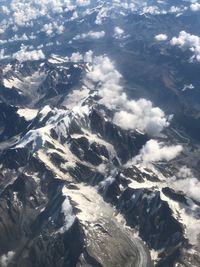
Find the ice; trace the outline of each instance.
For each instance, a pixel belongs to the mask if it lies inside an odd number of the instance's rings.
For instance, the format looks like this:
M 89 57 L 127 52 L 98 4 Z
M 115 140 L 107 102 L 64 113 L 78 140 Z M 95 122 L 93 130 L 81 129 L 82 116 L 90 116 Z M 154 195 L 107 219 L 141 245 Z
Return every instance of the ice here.
M 29 121 L 34 119 L 37 115 L 38 114 L 38 110 L 37 109 L 33 109 L 25 108 L 23 109 L 18 109 L 18 110 L 17 112 L 20 117 L 24 117 L 25 119 L 25 120 Z
M 191 244 L 194 245 L 198 243 L 198 236 L 200 233 L 200 220 L 196 218 L 195 209 L 196 211 L 197 206 L 194 204 L 193 203 L 191 207 L 190 205 L 190 213 L 186 212 L 186 206 L 185 208 L 183 204 L 182 207 L 179 203 L 174 201 L 167 197 L 161 192 L 160 191 L 161 198 L 163 201 L 167 201 L 168 204 L 173 213 L 174 217 L 181 223 L 185 226 L 185 234 L 186 238 L 188 238 Z
M 22 84 L 22 81 L 19 79 L 15 77 L 12 77 L 8 79 L 3 79 L 3 84 L 5 87 L 10 89 L 15 88 L 20 88 Z
M 48 62 L 52 64 L 61 64 L 69 61 L 68 57 L 61 57 L 56 55 L 52 55 L 51 58 L 48 59 Z

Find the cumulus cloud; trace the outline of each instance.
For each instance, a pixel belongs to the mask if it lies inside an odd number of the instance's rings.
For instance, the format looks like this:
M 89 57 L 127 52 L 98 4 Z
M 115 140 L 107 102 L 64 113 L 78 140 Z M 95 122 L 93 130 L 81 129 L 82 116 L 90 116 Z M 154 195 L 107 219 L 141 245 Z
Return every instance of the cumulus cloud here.
M 124 30 L 117 26 L 117 27 L 114 28 L 115 37 L 120 37 L 124 34 Z
M 113 82 L 113 84 L 119 84 L 121 77 L 122 77 L 120 73 L 115 69 L 114 65 L 110 59 L 106 56 L 96 56 L 98 57 L 94 57 L 91 70 L 88 74 L 87 77 L 91 79 L 92 81 L 97 82 L 104 83 L 109 82 Z M 122 89 L 123 88 L 119 85 L 118 85 L 121 91 Z
M 200 189 L 200 182 L 194 175 L 191 170 L 186 166 L 182 166 L 176 175 L 176 177 L 173 177 L 169 182 L 174 185 L 172 186 L 177 190 L 179 190 L 183 192 L 190 197 L 196 200 L 200 201 L 200 193 L 199 195 Z
M 165 34 L 159 34 L 155 36 L 155 39 L 158 41 L 166 41 L 168 38 L 169 37 Z
M 127 101 L 126 111 L 120 111 L 115 113 L 114 118 L 114 122 L 125 129 L 138 129 L 147 133 L 152 136 L 155 136 L 159 134 L 163 129 L 169 125 L 169 123 L 166 118 L 164 113 L 161 109 L 157 107 L 153 107 L 152 102 L 145 99 L 141 99 L 137 101 L 133 100 L 131 101 Z
M 123 93 L 123 89 L 121 85 L 120 84 L 121 75 L 115 68 L 113 64 L 109 58 L 105 56 L 97 56 L 99 57 L 94 57 L 92 64 L 91 70 L 87 74 L 87 78 L 93 82 L 95 83 L 99 83 L 99 89 L 98 93 L 101 98 L 101 104 L 103 104 L 112 109 L 116 108 L 119 105 L 123 105 L 122 100 L 123 99 L 124 103 L 127 99 L 126 98 L 126 94 Z
M 90 0 L 76 0 L 76 4 L 79 6 L 85 6 L 90 5 Z
M 51 23 L 49 23 L 44 25 L 42 29 L 42 31 L 46 33 L 46 35 L 51 37 L 55 35 L 56 34 L 62 34 L 64 31 L 64 27 L 63 25 L 59 25 L 55 22 Z
M 46 18 L 50 19 L 52 18 L 55 22 L 55 14 L 59 16 L 60 15 L 64 12 L 75 9 L 76 5 L 75 6 L 76 2 L 68 0 L 34 0 L 30 1 L 24 0 L 14 0 L 10 1 L 7 1 L 7 6 L 4 5 L 1 9 L 1 10 L 5 15 L 9 15 L 9 20 L 7 20 L 7 24 L 14 25 L 15 29 L 19 27 L 33 26 L 33 21 L 46 16 Z M 88 4 L 89 0 L 83 1 L 85 0 L 77 0 L 77 5 L 83 5 Z
M 10 13 L 10 11 L 8 7 L 6 6 L 2 6 L 0 9 L 2 13 L 6 14 L 7 15 L 11 14 Z
M 151 102 L 145 99 L 135 100 L 129 100 L 121 84 L 121 80 L 122 76 L 115 68 L 114 64 L 108 57 L 104 56 L 98 56 L 93 59 L 91 70 L 87 74 L 87 79 L 98 85 L 98 94 L 101 98 L 99 102 L 104 105 L 111 109 L 115 110 L 113 119 L 114 123 L 125 129 L 129 130 L 133 130 L 137 129 L 144 132 L 154 136 L 158 135 L 163 129 L 169 125 L 168 119 L 160 108 L 154 107 Z
M 0 262 L 2 267 L 7 267 L 10 262 L 13 258 L 15 254 L 13 251 L 10 251 L 6 254 L 1 256 L 0 258 Z
M 200 11 L 200 3 L 196 3 L 198 2 L 192 4 L 191 3 L 190 8 L 193 12 Z
M 20 6 L 20 3 L 17 1 L 13 1 L 11 4 L 10 9 L 11 7 L 11 12 L 13 12 L 13 17 L 12 17 L 15 24 L 19 26 L 25 26 L 29 21 L 37 19 L 40 13 L 39 10 L 27 3 L 27 4 L 22 2 Z
M 37 50 L 27 51 L 27 47 L 23 45 L 22 45 L 20 50 L 17 52 L 13 54 L 13 58 L 16 59 L 21 62 L 26 61 L 35 61 L 40 60 L 45 58 L 45 56 L 42 50 Z
M 89 50 L 89 51 L 85 53 L 84 58 L 84 62 L 91 63 L 92 63 L 93 57 L 93 51 Z
M 4 33 L 4 29 L 0 28 L 0 34 Z
M 160 9 L 156 6 L 147 6 L 143 8 L 143 13 L 146 14 L 157 15 L 161 13 Z
M 182 152 L 183 148 L 181 145 L 177 145 L 167 146 L 162 143 L 161 143 L 156 140 L 151 139 L 145 144 L 138 155 L 133 159 L 132 163 L 136 164 L 137 163 L 144 163 L 146 164 L 154 162 L 165 161 L 169 161 L 175 158 Z
M 172 46 L 177 46 L 183 49 L 188 49 L 194 54 L 194 58 L 198 61 L 200 62 L 200 37 L 195 35 L 193 35 L 184 31 L 181 31 L 178 37 L 173 37 L 170 42 Z
M 76 63 L 82 60 L 83 60 L 83 56 L 78 52 L 75 52 L 74 54 L 73 52 L 70 58 L 71 61 Z
M 104 31 L 96 32 L 92 31 L 87 32 L 89 33 L 84 33 L 76 36 L 72 39 L 76 40 L 88 38 L 95 39 L 99 39 L 104 37 L 105 36 L 105 32 Z
M 36 37 L 32 32 L 31 35 L 28 35 L 24 33 L 24 34 L 20 36 L 16 34 L 9 39 L 8 40 L 4 40 L 4 43 L 8 43 L 6 42 L 10 43 L 14 42 L 18 42 L 21 41 L 19 42 L 25 41 L 32 40 L 36 39 Z

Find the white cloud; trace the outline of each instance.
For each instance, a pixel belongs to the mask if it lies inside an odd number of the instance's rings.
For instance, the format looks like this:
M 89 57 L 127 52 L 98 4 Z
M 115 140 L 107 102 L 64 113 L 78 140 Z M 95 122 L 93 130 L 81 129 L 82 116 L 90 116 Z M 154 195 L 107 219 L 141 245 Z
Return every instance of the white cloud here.
M 95 39 L 99 39 L 104 37 L 105 36 L 105 32 L 104 31 L 96 32 L 92 31 L 87 32 L 89 33 L 84 33 L 76 36 L 72 39 L 76 40 L 88 38 Z
M 93 51 L 89 50 L 89 51 L 85 53 L 84 57 L 84 61 L 90 63 L 92 63 L 93 57 Z
M 59 16 L 59 15 L 68 10 L 73 10 L 76 6 L 72 4 L 70 0 L 34 0 L 30 1 L 24 0 L 12 0 L 5 8 L 5 6 L 1 8 L 4 13 L 4 14 L 9 15 L 9 21 L 11 25 L 14 24 L 14 27 L 19 26 L 29 26 L 33 25 L 33 21 L 38 19 L 38 18 L 46 16 L 48 19 L 52 18 L 54 22 L 55 20 L 55 14 Z M 87 1 L 77 1 L 80 5 L 89 2 Z
M 161 13 L 161 12 L 157 6 L 148 6 L 144 7 L 142 12 L 145 14 L 157 15 Z
M 52 42 L 48 42 L 50 43 L 46 43 L 46 47 L 49 47 L 54 45 L 54 43 Z
M 47 36 L 50 36 L 51 37 L 55 35 L 56 34 L 62 34 L 64 31 L 64 27 L 63 25 L 59 25 L 55 22 L 51 23 L 49 23 L 44 25 L 41 31 L 45 32 Z
M 24 33 L 24 34 L 20 36 L 16 34 L 9 39 L 5 41 L 11 43 L 13 42 L 24 41 L 26 41 L 36 39 L 36 37 L 32 32 L 31 35 L 28 35 Z
M 192 4 L 191 3 L 190 8 L 193 12 L 200 11 L 200 3 L 196 3 L 198 2 Z
M 78 52 L 75 52 L 74 54 L 73 52 L 70 58 L 71 61 L 76 63 L 82 60 L 83 60 L 83 56 Z
M 17 52 L 13 54 L 13 58 L 16 59 L 21 62 L 26 61 L 35 61 L 40 60 L 45 58 L 45 56 L 42 50 L 37 50 L 27 51 L 27 47 L 26 47 L 23 45 L 22 45 L 20 50 Z
M 154 162 L 165 161 L 169 161 L 175 158 L 180 154 L 183 149 L 181 145 L 177 145 L 167 146 L 162 143 L 159 143 L 158 141 L 151 139 L 144 145 L 140 152 L 140 154 L 135 157 L 132 161 L 132 163 L 136 164 L 137 163 L 144 163 L 146 164 Z
M 116 37 L 120 37 L 124 34 L 124 30 L 119 27 L 115 27 L 114 30 L 115 35 Z
M 0 34 L 4 33 L 4 29 L 0 28 Z
M 66 188 L 64 187 L 62 190 L 63 195 L 65 198 L 62 204 L 62 207 L 61 212 L 63 213 L 64 217 L 64 223 L 63 228 L 62 226 L 59 230 L 60 233 L 63 233 L 67 231 L 73 224 L 76 218 L 73 212 L 73 207 L 72 207 L 68 197 Z
M 173 37 L 170 42 L 172 46 L 177 46 L 183 49 L 189 49 L 194 54 L 194 58 L 198 61 L 200 61 L 200 37 L 195 35 L 193 35 L 184 31 L 181 31 L 178 37 Z
M 152 102 L 145 99 L 141 99 L 137 101 L 133 100 L 131 101 L 127 101 L 126 111 L 120 111 L 116 113 L 115 114 L 114 118 L 114 122 L 125 129 L 137 129 L 141 131 L 145 132 L 152 136 L 157 136 L 163 129 L 169 125 L 164 113 L 161 109 L 157 107 L 153 107 Z
M 105 83 L 108 82 L 113 82 L 113 84 L 119 84 L 120 80 L 121 76 L 122 77 L 120 73 L 116 70 L 113 64 L 110 59 L 106 56 L 97 56 L 99 57 L 94 57 L 91 71 L 88 73 L 87 77 L 91 79 L 92 81 L 97 82 Z M 122 89 L 122 87 L 119 85 L 120 89 L 121 91 Z
M 98 83 L 98 94 L 101 98 L 99 102 L 109 108 L 115 110 L 115 113 L 113 119 L 114 123 L 125 129 L 132 130 L 138 129 L 139 130 L 147 133 L 154 136 L 159 134 L 163 129 L 169 125 L 168 119 L 159 107 L 153 107 L 152 102 L 145 99 L 135 100 L 129 100 L 126 94 L 123 90 L 121 83 L 121 75 L 115 68 L 113 63 L 108 57 L 104 56 L 99 56 L 94 58 L 92 63 L 91 70 L 87 74 L 87 78 L 94 83 Z
M 155 39 L 158 41 L 166 41 L 168 38 L 169 37 L 165 34 L 159 34 L 155 36 Z
M 90 5 L 90 0 L 76 0 L 76 4 L 79 6 L 85 6 Z
M 1 12 L 7 15 L 11 14 L 10 13 L 10 11 L 8 7 L 6 6 L 2 6 L 1 8 Z
M 48 23 L 50 24 L 45 24 L 42 29 L 41 31 L 45 32 L 47 36 L 52 36 L 53 32 L 53 28 L 52 23 Z
M 172 186 L 177 190 L 183 191 L 185 194 L 199 201 L 200 201 L 200 181 L 195 177 L 194 176 L 192 172 L 188 167 L 184 166 L 179 170 L 179 171 L 176 176 L 171 179 L 170 178 L 170 183 L 174 185 Z
M 1 256 L 0 259 L 0 263 L 2 267 L 7 267 L 10 262 L 13 258 L 15 254 L 13 251 L 10 251 L 6 254 Z
M 100 103 L 106 105 L 107 107 L 112 109 L 117 107 L 119 104 L 120 106 L 123 104 L 122 101 L 124 95 L 124 101 L 126 101 L 126 96 L 123 92 L 123 88 L 120 84 L 121 74 L 115 69 L 113 64 L 108 57 L 104 56 L 99 56 L 94 58 L 90 72 L 87 73 L 87 78 L 93 82 L 95 83 L 99 83 L 99 89 L 98 93 L 101 98 Z

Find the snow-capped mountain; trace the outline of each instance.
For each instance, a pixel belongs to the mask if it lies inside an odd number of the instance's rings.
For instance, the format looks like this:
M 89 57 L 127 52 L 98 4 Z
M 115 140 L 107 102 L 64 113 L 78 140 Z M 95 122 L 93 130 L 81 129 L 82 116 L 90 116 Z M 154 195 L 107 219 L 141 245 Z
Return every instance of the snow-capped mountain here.
M 117 1 L 23 1 L 2 1 L 0 29 L 1 38 L 0 45 L 0 136 L 0 266 L 27 267 L 53 266 L 58 267 L 88 266 L 97 267 L 118 267 L 135 266 L 147 267 L 200 266 L 199 241 L 200 225 L 199 168 L 199 138 L 198 131 L 199 112 L 198 89 L 199 53 L 200 41 L 195 24 L 199 19 L 197 14 L 200 9 L 197 2 L 181 1 L 125 1 L 121 3 Z M 182 28 L 188 23 L 187 29 Z
M 109 59 L 104 56 L 103 63 L 107 60 L 110 64 L 105 73 L 102 64 L 98 65 L 101 58 L 90 58 L 90 62 L 83 60 L 78 65 L 60 58 L 36 64 L 29 63 L 23 64 L 13 63 L 12 69 L 3 73 L 2 86 L 13 94 L 19 94 L 16 100 L 18 107 L 13 107 L 12 98 L 7 100 L 7 104 L 2 104 L 4 123 L 1 133 L 1 207 L 2 211 L 1 234 L 1 253 L 14 252 L 10 261 L 10 266 L 34 266 L 44 264 L 50 266 L 80 266 L 84 265 L 101 266 L 150 266 L 170 266 L 180 259 L 189 264 L 195 264 L 194 259 L 187 259 L 192 253 L 192 239 L 190 235 L 193 226 L 198 223 L 199 202 L 192 198 L 176 190 L 170 176 L 171 167 L 164 166 L 169 169 L 168 173 L 153 164 L 146 157 L 151 156 L 150 146 L 154 141 L 160 157 L 167 161 L 178 155 L 182 148 L 174 145 L 164 147 L 155 139 L 153 140 L 149 130 L 158 123 L 158 117 L 152 115 L 159 113 L 164 126 L 168 127 L 167 119 L 161 110 L 150 105 L 147 113 L 138 114 L 137 121 L 143 119 L 143 124 L 135 130 L 120 126 L 113 122 L 119 111 L 125 109 L 121 101 L 115 102 L 120 97 L 139 109 L 139 102 L 129 102 L 120 84 L 121 77 Z M 78 85 L 71 84 L 70 79 L 75 70 L 81 78 Z M 119 93 L 109 100 L 106 93 L 110 93 L 108 86 L 118 88 Z M 143 99 L 144 108 L 150 103 Z M 157 153 L 155 147 L 152 153 Z M 149 119 L 149 112 L 153 113 Z M 98 78 L 96 83 L 96 73 Z

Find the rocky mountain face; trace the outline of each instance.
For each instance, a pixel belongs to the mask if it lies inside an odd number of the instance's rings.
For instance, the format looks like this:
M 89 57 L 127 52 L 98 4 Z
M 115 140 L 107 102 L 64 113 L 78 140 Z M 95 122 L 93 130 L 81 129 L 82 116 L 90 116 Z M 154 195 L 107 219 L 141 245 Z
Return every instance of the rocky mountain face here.
M 5 100 L 1 102 L 0 169 L 0 208 L 1 212 L 0 221 L 0 253 L 2 266 L 30 267 L 43 266 L 98 266 L 158 266 L 162 267 L 177 266 L 190 266 L 198 266 L 199 258 L 190 257 L 191 244 L 185 234 L 185 225 L 176 216 L 173 207 L 173 202 L 186 210 L 189 202 L 185 195 L 166 186 L 161 173 L 146 169 L 135 164 L 126 164 L 137 155 L 149 139 L 149 135 L 136 131 L 125 130 L 114 124 L 112 120 L 112 111 L 97 102 L 97 98 L 92 91 L 71 109 L 65 108 L 66 99 L 71 91 L 79 85 L 70 81 L 69 73 L 76 77 L 84 74 L 85 70 L 83 66 L 76 68 L 72 66 L 66 72 L 48 63 L 37 65 L 28 64 L 18 67 L 21 74 L 10 71 L 4 78 L 6 82 L 0 86 Z M 21 106 L 28 101 L 29 105 L 25 109 Z M 17 81 L 11 89 L 5 88 L 12 84 Z M 13 101 L 18 103 L 15 107 Z M 200 204 L 196 203 L 198 210 Z M 18 95 L 17 99 L 12 97 Z

